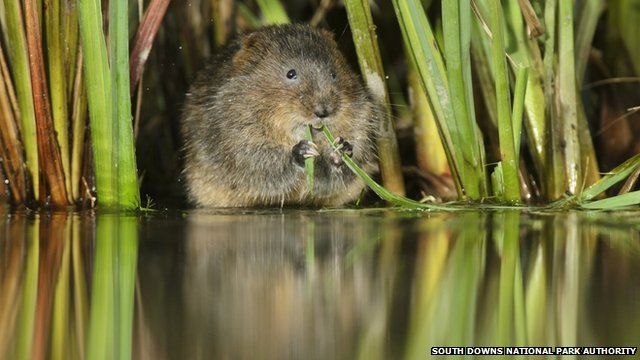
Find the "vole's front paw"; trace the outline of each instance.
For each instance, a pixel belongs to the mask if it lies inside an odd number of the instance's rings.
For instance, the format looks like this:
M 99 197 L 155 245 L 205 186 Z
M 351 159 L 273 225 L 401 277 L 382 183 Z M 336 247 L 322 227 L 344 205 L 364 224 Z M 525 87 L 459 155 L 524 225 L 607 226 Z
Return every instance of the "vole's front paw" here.
M 312 157 L 316 157 L 321 154 L 318 152 L 316 144 L 307 140 L 302 140 L 292 148 L 292 154 L 295 162 L 300 166 L 304 166 L 305 159 Z
M 353 155 L 353 147 L 350 143 L 346 141 L 341 137 L 335 138 L 335 143 L 338 147 L 333 151 L 331 153 L 331 161 L 334 166 L 341 166 L 343 163 L 342 156 L 340 155 L 344 154 L 350 157 Z

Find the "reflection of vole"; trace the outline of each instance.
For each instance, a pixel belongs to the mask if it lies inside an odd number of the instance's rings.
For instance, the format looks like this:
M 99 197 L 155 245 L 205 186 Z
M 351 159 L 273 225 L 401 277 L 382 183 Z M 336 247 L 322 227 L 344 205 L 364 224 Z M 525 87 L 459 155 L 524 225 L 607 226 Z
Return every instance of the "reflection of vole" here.
M 313 130 L 313 142 L 304 141 L 306 128 L 309 124 L 317 128 L 326 125 L 343 143 L 343 149 L 359 164 L 370 171 L 374 166 L 375 155 L 373 139 L 379 111 L 358 78 L 350 69 L 330 33 L 303 25 L 283 25 L 266 27 L 244 35 L 227 46 L 213 62 L 199 74 L 188 95 L 182 123 L 186 159 L 185 172 L 190 199 L 199 206 L 235 207 L 244 206 L 266 206 L 283 204 L 340 205 L 353 200 L 365 186 L 343 163 L 338 154 L 332 150 L 321 132 Z M 304 167 L 305 157 L 315 157 L 315 184 L 313 194 L 308 189 Z

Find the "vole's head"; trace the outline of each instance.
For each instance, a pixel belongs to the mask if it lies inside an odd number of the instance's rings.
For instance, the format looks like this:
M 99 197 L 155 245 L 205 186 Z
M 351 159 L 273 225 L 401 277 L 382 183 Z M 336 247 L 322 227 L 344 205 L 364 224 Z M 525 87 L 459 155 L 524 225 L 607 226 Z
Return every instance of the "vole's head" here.
M 353 106 L 364 94 L 361 84 L 349 67 L 329 31 L 315 29 L 305 25 L 282 25 L 266 27 L 243 36 L 239 43 L 240 48 L 232 59 L 235 68 L 243 81 L 249 81 L 255 85 L 247 91 L 248 100 L 256 103 L 247 106 L 254 106 L 269 116 L 264 117 L 284 124 L 273 124 L 281 128 L 298 129 L 308 124 L 318 127 L 342 121 L 349 121 L 344 115 L 346 110 Z

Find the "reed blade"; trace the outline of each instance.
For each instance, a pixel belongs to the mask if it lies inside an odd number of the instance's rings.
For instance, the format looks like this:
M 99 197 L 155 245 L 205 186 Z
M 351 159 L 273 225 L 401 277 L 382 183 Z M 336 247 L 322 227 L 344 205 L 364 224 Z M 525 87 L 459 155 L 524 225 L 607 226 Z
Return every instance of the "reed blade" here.
M 44 0 L 44 11 L 46 48 L 47 54 L 47 67 L 49 78 L 48 84 L 49 88 L 51 107 L 51 113 L 57 142 L 60 150 L 62 166 L 65 180 L 65 186 L 67 194 L 72 194 L 71 183 L 70 169 L 69 128 L 69 122 L 67 98 L 67 84 L 65 64 L 66 57 L 63 42 L 67 40 L 62 38 L 64 34 L 61 22 L 62 17 L 61 4 L 61 0 Z
M 457 208 L 431 204 L 421 203 L 396 194 L 388 190 L 376 182 L 348 156 L 344 154 L 341 154 L 345 165 L 357 176 L 364 181 L 367 186 L 371 189 L 382 199 L 390 203 L 403 208 L 421 210 L 434 210 L 453 211 Z M 323 133 L 327 140 L 334 150 L 339 151 L 334 137 L 328 128 L 325 125 L 322 129 Z
M 210 0 L 211 2 L 214 34 L 215 45 L 218 47 L 223 46 L 234 32 L 235 25 L 235 21 L 234 17 L 235 13 L 235 1 L 231 0 Z
M 305 169 L 307 180 L 307 186 L 309 191 L 312 196 L 314 192 L 314 185 L 315 161 L 313 157 L 308 157 L 310 158 L 305 159 Z M 314 141 L 313 140 L 311 125 L 307 125 L 305 133 L 305 138 L 310 142 Z
M 111 81 L 105 39 L 103 33 L 103 21 L 101 9 L 101 2 L 97 0 L 78 0 L 78 10 L 81 42 L 83 50 L 83 64 L 85 73 L 91 74 L 91 80 L 85 80 L 87 91 L 93 152 L 94 167 L 99 203 L 110 207 L 117 203 L 116 180 L 117 175 L 113 165 L 113 145 L 114 134 L 116 130 L 113 122 L 111 92 Z
M 582 7 L 578 18 L 577 31 L 575 42 L 575 65 L 577 81 L 578 86 L 581 86 L 583 82 L 592 42 L 595 34 L 597 24 L 600 17 L 604 11 L 606 5 L 604 0 L 592 0 L 590 1 L 585 1 L 581 3 Z
M 136 86 L 142 75 L 146 62 L 148 59 L 153 43 L 170 2 L 170 0 L 154 0 L 150 2 L 136 33 L 133 43 L 134 44 L 131 51 L 130 68 L 130 91 L 133 95 Z
M 377 37 L 368 0 L 346 0 L 345 5 L 362 75 L 375 101 L 381 106 L 382 116 L 380 123 L 377 142 L 379 162 L 384 186 L 396 194 L 404 195 L 405 191 L 400 158 L 394 124 L 392 120 L 388 90 L 385 80 L 385 74 L 378 46 Z
M 25 179 L 23 149 L 20 140 L 20 136 L 16 121 L 19 115 L 16 108 L 12 106 L 13 90 L 4 55 L 4 51 L 0 46 L 0 155 L 3 159 L 2 166 L 9 190 L 12 202 L 17 205 L 23 203 L 26 197 L 25 188 L 26 186 Z
M 635 171 L 640 168 L 640 154 L 637 154 L 612 170 L 605 176 L 582 192 L 579 196 L 579 202 L 585 202 L 594 198 L 608 189 L 631 175 Z
M 504 200 L 511 202 L 520 202 L 520 190 L 518 176 L 518 170 L 519 160 L 516 155 L 516 150 L 514 140 L 515 136 L 514 133 L 513 122 L 511 118 L 511 100 L 505 53 L 504 21 L 502 17 L 502 8 L 499 0 L 489 0 L 487 4 L 489 19 L 492 35 L 492 59 L 494 76 L 496 87 L 497 113 L 498 119 L 498 129 L 504 188 Z
M 631 192 L 596 201 L 581 204 L 582 207 L 588 209 L 595 209 L 610 210 L 633 206 L 640 205 L 640 190 Z
M 459 198 L 465 198 L 465 188 L 470 187 L 477 187 L 472 184 L 481 181 L 486 181 L 483 176 L 482 180 L 473 177 L 474 172 L 461 172 L 464 160 L 458 144 L 462 144 L 462 135 L 452 107 L 452 103 L 447 76 L 443 60 L 438 47 L 437 42 L 425 13 L 419 1 L 415 0 L 400 1 L 394 0 L 393 4 L 400 27 L 402 31 L 404 42 L 416 66 L 422 85 L 428 96 L 436 118 L 439 133 L 442 140 L 452 174 L 458 193 Z M 465 146 L 475 146 L 475 144 L 465 144 Z
M 414 124 L 414 137 L 416 145 L 417 166 L 422 170 L 439 175 L 450 175 L 450 171 L 445 150 L 443 146 L 442 141 L 438 133 L 438 129 L 434 113 L 428 98 L 423 88 L 415 65 L 412 58 L 407 53 L 408 72 L 407 76 L 408 80 L 408 85 L 409 99 L 412 109 Z
M 280 24 L 286 24 L 291 22 L 283 5 L 279 0 L 257 0 L 258 5 L 262 13 L 263 25 Z
M 57 142 L 51 111 L 42 48 L 42 42 L 37 1 L 33 0 L 25 0 L 25 12 L 27 39 L 33 96 L 36 124 L 38 148 L 40 164 L 43 171 L 43 176 L 47 182 L 48 193 L 51 198 L 51 204 L 55 206 L 64 206 L 70 204 L 67 196 L 65 175 L 60 148 Z
M 109 46 L 111 81 L 112 120 L 115 125 L 114 139 L 112 143 L 116 178 L 117 204 L 122 207 L 129 208 L 137 208 L 140 204 L 140 197 L 138 188 L 137 169 L 134 144 L 131 105 L 131 95 L 129 65 L 129 55 L 128 0 L 109 0 Z
M 81 48 L 78 49 L 76 72 L 74 77 L 72 109 L 71 116 L 73 139 L 71 153 L 71 176 L 72 198 L 74 202 L 80 200 L 81 196 L 81 190 L 82 186 L 80 181 L 82 174 L 84 154 L 85 140 L 87 116 L 87 95 L 83 69 L 82 65 L 83 57 Z
M 20 114 L 19 118 L 21 138 L 25 153 L 26 165 L 29 173 L 32 186 L 32 194 L 37 201 L 39 197 L 40 182 L 36 125 L 33 96 L 27 49 L 27 43 L 21 6 L 21 2 L 12 0 L 2 0 L 5 10 L 5 14 L 8 58 L 11 65 L 11 70 L 15 87 Z
M 459 170 L 463 178 L 469 179 L 465 184 L 465 195 L 473 199 L 478 199 L 487 194 L 484 185 L 484 146 L 475 119 L 475 112 L 473 104 L 470 57 L 471 9 L 468 1 L 450 0 L 445 0 L 442 5 L 442 18 L 448 20 L 443 22 L 444 53 L 446 62 L 446 69 L 453 110 L 460 136 L 460 149 L 462 160 Z

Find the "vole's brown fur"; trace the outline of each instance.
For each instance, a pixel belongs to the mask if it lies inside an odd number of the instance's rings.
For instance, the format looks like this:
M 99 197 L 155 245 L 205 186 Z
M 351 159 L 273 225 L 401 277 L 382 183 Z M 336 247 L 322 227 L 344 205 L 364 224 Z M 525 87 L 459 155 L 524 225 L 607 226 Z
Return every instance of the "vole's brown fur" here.
M 182 131 L 185 144 L 185 174 L 190 199 L 198 206 L 230 207 L 293 204 L 324 206 L 340 205 L 355 199 L 365 185 L 341 162 L 320 132 L 314 130 L 313 143 L 304 142 L 304 133 L 308 123 L 318 127 L 324 124 L 336 135 L 345 140 L 345 148 L 352 149 L 352 158 L 367 170 L 374 169 L 375 151 L 373 142 L 379 110 L 338 49 L 331 33 L 304 25 L 282 25 L 265 27 L 242 36 L 230 43 L 212 63 L 199 74 L 188 95 L 182 121 Z M 312 195 L 308 188 L 303 163 L 303 156 L 315 156 L 315 184 Z

